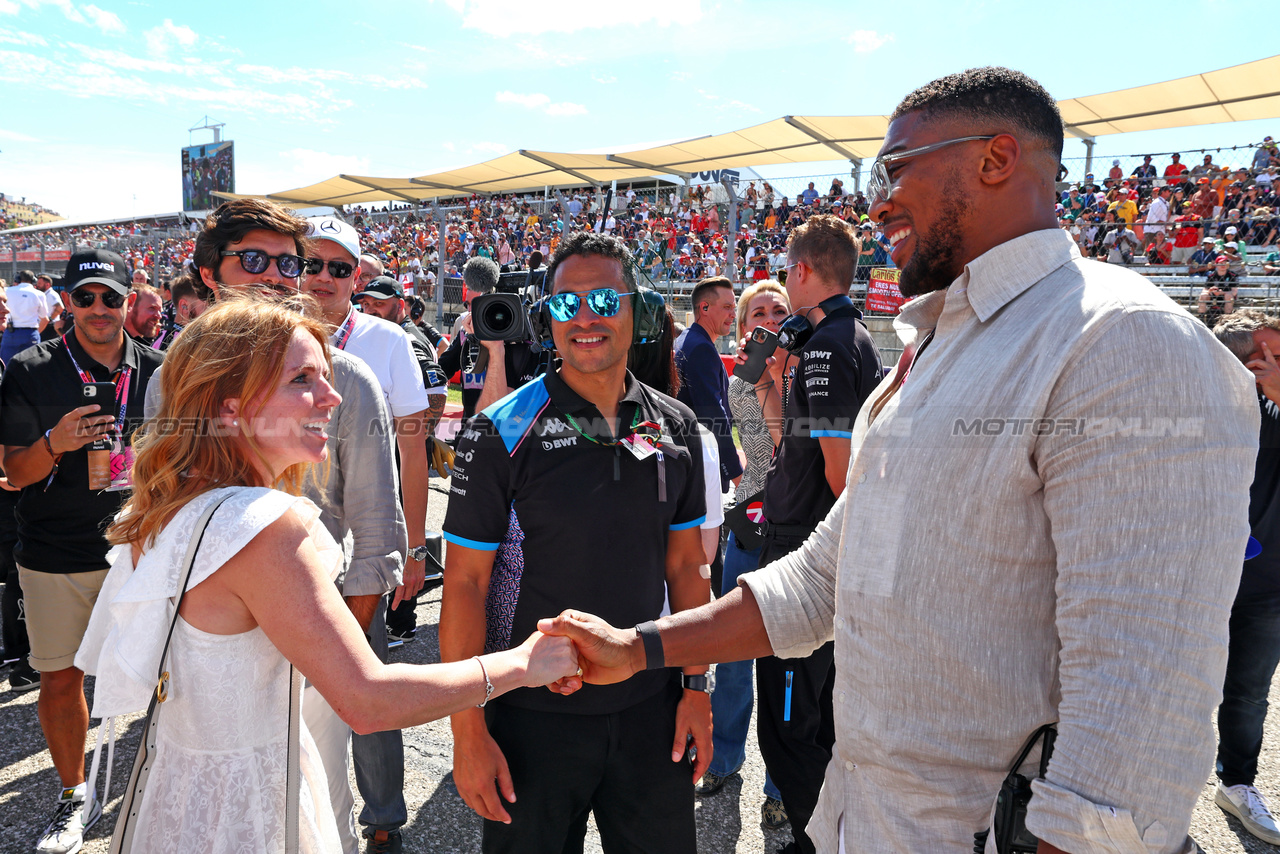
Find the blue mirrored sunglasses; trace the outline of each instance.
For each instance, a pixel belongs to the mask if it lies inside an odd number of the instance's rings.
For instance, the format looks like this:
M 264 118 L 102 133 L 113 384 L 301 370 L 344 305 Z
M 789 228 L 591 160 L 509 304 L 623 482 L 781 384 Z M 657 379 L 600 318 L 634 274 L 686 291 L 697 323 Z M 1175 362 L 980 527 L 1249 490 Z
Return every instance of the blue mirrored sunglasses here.
M 612 288 L 600 288 L 589 291 L 584 295 L 576 293 L 562 293 L 551 296 L 546 302 L 553 319 L 559 322 L 568 322 L 577 315 L 584 296 L 588 308 L 599 317 L 606 318 L 616 316 L 620 309 L 621 298 L 634 296 L 633 292 L 620 293 Z

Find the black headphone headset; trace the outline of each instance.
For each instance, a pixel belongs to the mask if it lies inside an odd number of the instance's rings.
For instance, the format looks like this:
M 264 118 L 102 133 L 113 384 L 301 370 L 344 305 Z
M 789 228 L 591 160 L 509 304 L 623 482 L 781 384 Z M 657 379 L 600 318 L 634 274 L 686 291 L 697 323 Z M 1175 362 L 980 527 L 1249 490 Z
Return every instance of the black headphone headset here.
M 665 301 L 661 293 L 651 288 L 641 287 L 637 281 L 635 285 L 633 309 L 633 345 L 649 343 L 659 340 L 664 328 L 666 309 Z M 544 349 L 553 350 L 555 346 L 552 335 L 552 319 L 548 305 L 550 281 L 544 276 L 540 298 L 529 308 L 535 339 Z
M 812 307 L 802 314 L 798 312 L 787 318 L 779 327 L 778 338 L 779 346 L 791 353 L 799 353 L 813 335 L 814 327 L 807 317 Z M 857 317 L 861 315 L 847 294 L 837 294 L 820 302 L 817 307 L 829 316 L 846 309 Z

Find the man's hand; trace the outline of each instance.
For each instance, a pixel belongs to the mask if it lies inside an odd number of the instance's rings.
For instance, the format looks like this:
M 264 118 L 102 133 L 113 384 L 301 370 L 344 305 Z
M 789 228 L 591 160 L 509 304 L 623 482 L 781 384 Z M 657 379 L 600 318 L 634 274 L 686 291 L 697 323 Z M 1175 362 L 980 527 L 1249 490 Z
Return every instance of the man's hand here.
M 394 609 L 403 601 L 410 601 L 421 591 L 425 581 L 425 562 L 421 560 L 406 559 L 402 576 L 402 584 L 396 588 L 390 609 Z
M 505 350 L 505 342 L 500 340 L 483 340 L 479 343 L 489 352 L 490 358 L 490 365 L 494 365 L 496 361 L 504 358 Z
M 105 438 L 111 434 L 115 419 L 112 415 L 97 415 L 101 408 L 97 403 L 76 408 L 65 414 L 52 429 L 49 436 L 50 444 L 55 454 L 61 454 L 77 450 L 98 439 Z
M 1268 399 L 1275 403 L 1280 403 L 1280 367 L 1267 344 L 1264 341 L 1261 345 L 1263 358 L 1250 361 L 1245 365 L 1254 373 L 1257 386 Z
M 566 609 L 556 618 L 545 618 L 539 621 L 538 628 L 544 634 L 567 637 L 575 643 L 579 653 L 579 661 L 583 671 L 581 681 L 593 684 L 611 684 L 623 681 L 644 668 L 644 651 L 640 639 L 633 628 L 618 630 L 596 616 Z M 559 682 L 548 687 L 559 694 Z
M 455 785 L 464 802 L 482 818 L 510 825 L 511 819 L 502 802 L 515 803 L 516 797 L 507 761 L 500 748 L 486 730 L 482 728 L 463 735 L 455 726 L 453 753 L 453 773 Z
M 697 749 L 693 773 L 693 781 L 696 782 L 706 771 L 710 765 L 713 756 L 711 699 L 709 694 L 701 691 L 685 690 L 677 708 L 675 740 L 672 751 L 672 762 L 680 762 L 688 746 Z

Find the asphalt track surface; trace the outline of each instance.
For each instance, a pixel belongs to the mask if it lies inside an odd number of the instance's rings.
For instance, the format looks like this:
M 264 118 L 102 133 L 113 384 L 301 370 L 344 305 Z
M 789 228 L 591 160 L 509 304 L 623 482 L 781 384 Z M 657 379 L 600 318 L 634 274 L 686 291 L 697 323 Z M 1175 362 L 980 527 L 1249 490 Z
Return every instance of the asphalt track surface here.
M 50 817 L 59 782 L 49 760 L 36 715 L 36 691 L 16 695 L 0 682 L 0 854 L 28 853 Z M 405 731 L 406 800 L 409 806 L 409 821 L 404 830 L 405 852 L 478 852 L 482 821 L 460 800 L 452 781 L 451 735 L 446 719 Z M 759 825 L 764 769 L 752 737 L 741 779 L 732 778 L 718 794 L 697 800 L 698 851 L 707 854 L 771 854 L 790 839 L 790 827 L 768 832 Z M 1207 854 L 1280 851 L 1249 836 L 1235 819 L 1226 817 L 1213 803 L 1213 785 L 1208 780 L 1193 814 L 1192 835 Z M 83 851 L 87 854 L 106 854 L 121 792 L 140 733 L 140 715 L 125 722 L 117 747 L 117 767 L 104 817 L 89 833 Z M 439 660 L 437 628 L 440 602 L 439 588 L 422 595 L 418 608 L 419 640 L 392 651 L 392 660 L 413 663 L 431 663 Z M 1269 717 L 1257 784 L 1270 803 L 1280 808 L 1280 714 Z M 440 530 L 447 501 L 446 482 L 433 478 L 427 528 Z M 588 833 L 587 852 L 601 851 L 593 824 Z M 98 729 L 94 719 L 86 751 L 86 767 Z M 555 784 L 552 769 L 547 784 Z M 968 847 L 954 854 L 970 854 Z

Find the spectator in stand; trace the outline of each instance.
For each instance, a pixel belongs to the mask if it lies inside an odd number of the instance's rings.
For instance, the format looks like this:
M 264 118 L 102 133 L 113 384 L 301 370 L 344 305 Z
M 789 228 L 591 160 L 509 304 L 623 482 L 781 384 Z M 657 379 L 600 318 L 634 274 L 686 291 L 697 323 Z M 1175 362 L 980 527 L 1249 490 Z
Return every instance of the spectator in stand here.
M 1144 221 L 1143 238 L 1143 248 L 1147 247 L 1154 243 L 1157 235 L 1165 239 L 1166 224 L 1170 219 L 1170 209 L 1168 199 L 1170 191 L 1166 185 L 1154 189 L 1152 198 L 1147 210 Z
M 1201 230 L 1193 217 L 1187 214 L 1174 217 L 1173 247 L 1171 253 L 1171 264 L 1186 264 L 1196 251 L 1201 235 Z
M 1236 277 L 1244 275 L 1244 256 L 1236 242 L 1231 239 L 1221 243 L 1220 247 L 1221 257 L 1226 257 L 1231 271 Z
M 1132 224 L 1136 221 L 1138 213 L 1138 206 L 1133 197 L 1135 192 L 1122 187 L 1116 191 L 1116 200 L 1109 204 L 1107 210 L 1115 212 L 1118 219 L 1128 224 Z
M 1275 162 L 1280 160 L 1280 152 L 1278 152 L 1275 144 L 1270 136 L 1266 136 L 1254 153 L 1252 161 L 1252 170 L 1256 173 L 1266 169 Z
M 801 192 L 800 203 L 807 206 L 815 204 L 819 198 L 819 194 L 816 190 L 813 182 L 809 182 L 807 189 Z
M 1130 177 L 1137 178 L 1136 187 L 1141 198 L 1147 197 L 1150 193 L 1153 186 L 1153 180 L 1158 174 L 1156 168 L 1152 163 L 1152 155 L 1145 155 L 1142 164 L 1132 172 Z
M 1127 223 L 1118 217 L 1113 229 L 1109 231 L 1103 241 L 1103 248 L 1107 251 L 1106 258 L 1107 263 L 1128 264 L 1133 264 L 1133 252 L 1141 248 L 1140 242 L 1132 230 L 1127 227 Z
M 1238 292 L 1237 275 L 1229 270 L 1229 259 L 1225 256 L 1220 256 L 1215 259 L 1214 269 L 1208 274 L 1204 288 L 1198 298 L 1197 305 L 1197 312 L 1204 323 L 1212 329 L 1221 317 L 1234 311 L 1234 302 Z
M 1154 238 L 1147 249 L 1148 264 L 1163 265 L 1171 264 L 1171 253 L 1173 245 L 1165 236 L 1164 232 L 1155 232 Z
M 1105 182 L 1105 186 L 1109 188 L 1114 188 L 1119 186 L 1120 182 L 1123 178 L 1123 172 L 1120 166 L 1120 160 L 1114 160 L 1110 169 L 1109 168 L 1108 176 Z
M 1168 186 L 1174 186 L 1182 183 L 1184 179 L 1182 176 L 1188 173 L 1188 168 L 1181 162 L 1179 153 L 1173 153 L 1171 157 L 1171 163 L 1164 168 L 1163 176 Z
M 1201 242 L 1201 247 L 1188 259 L 1189 275 L 1195 276 L 1208 274 L 1216 262 L 1218 252 L 1215 239 L 1211 236 L 1205 236 Z
M 1197 220 L 1203 223 L 1213 219 L 1215 209 L 1219 203 L 1217 193 L 1212 187 L 1211 178 L 1207 176 L 1203 176 L 1197 179 L 1198 190 L 1191 199 L 1191 215 Z
M 1218 167 L 1212 162 L 1212 155 L 1205 153 L 1202 163 L 1191 169 L 1191 175 L 1198 180 L 1200 177 L 1210 177 L 1218 171 Z

